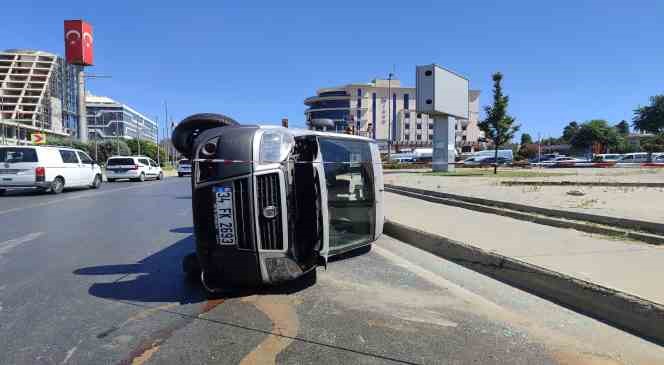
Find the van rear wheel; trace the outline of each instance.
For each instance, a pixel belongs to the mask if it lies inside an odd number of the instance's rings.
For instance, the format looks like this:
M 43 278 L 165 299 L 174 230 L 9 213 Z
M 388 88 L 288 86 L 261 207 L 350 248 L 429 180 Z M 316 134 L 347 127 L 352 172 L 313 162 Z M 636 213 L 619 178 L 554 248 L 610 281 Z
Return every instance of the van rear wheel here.
M 2 196 L 6 193 L 6 189 L 0 189 L 0 196 Z
M 143 182 L 145 181 L 145 174 L 143 173 L 142 172 L 139 176 L 138 181 Z
M 97 174 L 94 179 L 91 185 L 91 188 L 96 189 L 100 188 L 101 184 L 102 184 L 102 180 L 101 176 Z
M 58 194 L 62 192 L 64 188 L 64 182 L 63 178 L 59 177 L 56 177 L 53 181 L 51 185 L 50 192 L 53 194 Z

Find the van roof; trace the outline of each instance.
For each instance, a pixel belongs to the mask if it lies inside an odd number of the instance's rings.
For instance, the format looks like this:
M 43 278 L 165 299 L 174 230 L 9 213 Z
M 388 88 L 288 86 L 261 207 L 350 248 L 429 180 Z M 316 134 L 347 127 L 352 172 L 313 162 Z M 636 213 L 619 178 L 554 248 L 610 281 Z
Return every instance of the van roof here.
M 259 128 L 269 130 L 273 130 L 277 129 L 293 135 L 294 136 L 300 136 L 311 135 L 324 136 L 328 137 L 350 139 L 361 140 L 371 142 L 375 142 L 375 140 L 370 138 L 361 136 L 338 133 L 330 132 L 324 132 L 305 129 L 299 128 L 285 128 L 280 126 L 268 125 L 260 125 Z

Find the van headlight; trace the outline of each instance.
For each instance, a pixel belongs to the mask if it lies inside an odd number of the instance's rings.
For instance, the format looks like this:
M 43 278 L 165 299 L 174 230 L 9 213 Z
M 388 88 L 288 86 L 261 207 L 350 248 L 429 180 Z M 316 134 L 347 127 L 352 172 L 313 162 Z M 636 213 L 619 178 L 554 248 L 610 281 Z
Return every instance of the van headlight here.
M 262 164 L 275 163 L 279 163 L 286 159 L 294 144 L 294 139 L 291 134 L 276 130 L 273 131 L 269 130 L 264 132 L 261 138 L 259 156 L 259 162 Z

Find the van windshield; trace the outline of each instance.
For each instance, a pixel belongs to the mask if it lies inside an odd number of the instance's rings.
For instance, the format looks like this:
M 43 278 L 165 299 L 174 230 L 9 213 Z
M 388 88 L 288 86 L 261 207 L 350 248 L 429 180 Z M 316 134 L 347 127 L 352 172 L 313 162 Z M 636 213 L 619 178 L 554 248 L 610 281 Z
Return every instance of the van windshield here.
M 38 162 L 37 154 L 35 149 L 33 148 L 9 147 L 11 148 L 0 148 L 0 163 L 19 163 L 34 162 Z
M 319 143 L 325 172 L 330 220 L 330 249 L 333 251 L 338 248 L 362 244 L 371 240 L 374 234 L 375 226 L 375 218 L 374 175 L 370 147 L 367 142 L 321 137 Z
M 135 163 L 133 159 L 127 158 L 115 158 L 113 159 L 109 159 L 107 163 L 108 166 L 119 165 L 134 165 Z

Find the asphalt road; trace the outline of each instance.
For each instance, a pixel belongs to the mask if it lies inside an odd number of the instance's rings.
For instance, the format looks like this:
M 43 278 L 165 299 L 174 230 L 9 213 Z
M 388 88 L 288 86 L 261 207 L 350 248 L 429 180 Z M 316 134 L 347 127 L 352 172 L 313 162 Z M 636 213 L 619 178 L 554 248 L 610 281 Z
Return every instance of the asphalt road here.
M 664 363 L 663 348 L 435 257 L 385 236 L 377 242 L 370 253 L 349 257 L 329 263 L 327 270 L 319 269 L 317 283 L 298 283 L 285 287 L 247 291 L 220 298 L 207 298 L 198 283 L 184 279 L 179 260 L 193 249 L 190 191 L 187 179 L 170 178 L 160 182 L 106 184 L 99 190 L 77 190 L 55 196 L 15 192 L 0 199 L 0 364 L 204 364 L 323 363 L 352 364 L 404 363 L 605 364 Z

